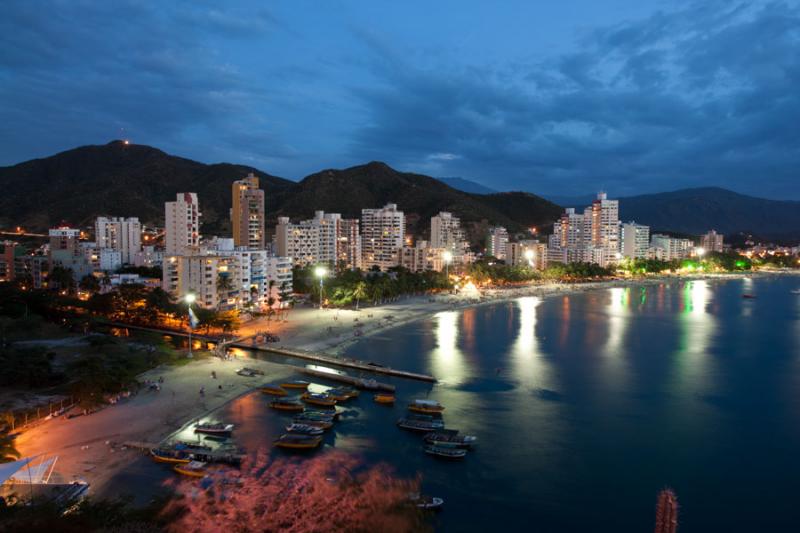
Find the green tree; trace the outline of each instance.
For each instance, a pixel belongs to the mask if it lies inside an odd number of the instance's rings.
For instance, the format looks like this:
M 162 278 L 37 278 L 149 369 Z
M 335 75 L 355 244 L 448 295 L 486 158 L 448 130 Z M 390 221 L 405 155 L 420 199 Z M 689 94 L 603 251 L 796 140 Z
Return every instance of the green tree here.
M 83 291 L 93 294 L 99 292 L 101 288 L 101 284 L 97 277 L 91 274 L 83 277 L 80 281 L 78 287 Z
M 359 307 L 360 300 L 367 296 L 367 284 L 363 280 L 357 282 L 354 287 L 352 292 L 352 296 L 356 301 L 356 311 Z

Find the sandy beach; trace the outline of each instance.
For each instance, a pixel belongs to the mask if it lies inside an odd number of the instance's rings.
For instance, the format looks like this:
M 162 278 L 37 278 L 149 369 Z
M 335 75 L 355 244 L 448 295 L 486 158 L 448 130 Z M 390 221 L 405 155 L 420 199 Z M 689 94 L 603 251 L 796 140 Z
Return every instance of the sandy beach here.
M 164 366 L 153 369 L 140 376 L 140 381 L 164 379 L 160 392 L 143 390 L 130 398 L 90 415 L 70 419 L 60 417 L 24 431 L 17 439 L 18 447 L 25 457 L 40 454 L 59 455 L 53 481 L 69 481 L 80 479 L 90 482 L 93 494 L 104 494 L 110 478 L 141 452 L 123 447 L 124 442 L 143 442 L 158 443 L 191 421 L 198 419 L 264 383 L 284 379 L 294 374 L 293 367 L 239 356 L 227 361 L 214 357 L 202 358 L 182 366 Z M 734 279 L 753 274 L 708 275 L 674 278 L 665 277 L 572 284 L 540 284 L 508 289 L 489 289 L 482 293 L 410 297 L 380 306 L 349 310 L 303 308 L 292 310 L 283 322 L 262 319 L 245 324 L 238 333 L 245 338 L 263 330 L 280 335 L 280 342 L 275 345 L 333 354 L 340 353 L 353 343 L 400 325 L 429 318 L 442 311 L 501 302 L 524 296 L 545 297 L 621 286 L 646 285 L 694 279 Z M 234 372 L 243 366 L 261 369 L 267 375 L 248 378 L 239 376 Z M 212 370 L 217 373 L 218 379 L 211 378 Z M 200 395 L 201 386 L 205 388 L 205 396 Z M 363 332 L 356 337 L 355 330 Z

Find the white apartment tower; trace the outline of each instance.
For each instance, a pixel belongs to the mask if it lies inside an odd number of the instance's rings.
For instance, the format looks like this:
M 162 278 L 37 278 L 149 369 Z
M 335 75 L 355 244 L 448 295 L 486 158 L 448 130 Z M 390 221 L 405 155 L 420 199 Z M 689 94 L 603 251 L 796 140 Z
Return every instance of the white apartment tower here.
M 200 215 L 197 193 L 177 193 L 175 202 L 165 202 L 165 252 L 166 256 L 183 255 L 190 248 L 199 246 L 200 240 Z
M 396 204 L 389 204 L 379 209 L 363 209 L 361 221 L 362 262 L 363 268 L 368 269 L 376 266 L 383 270 L 399 265 L 400 259 L 399 254 L 404 243 L 405 231 L 405 217 L 403 212 L 398 210 Z
M 233 239 L 236 246 L 244 246 L 255 249 L 264 249 L 265 241 L 265 200 L 264 191 L 259 188 L 259 178 L 251 172 L 247 177 L 233 182 L 232 189 L 232 202 L 231 215 Z
M 650 228 L 645 225 L 638 224 L 634 222 L 630 222 L 622 225 L 622 256 L 631 259 L 642 259 L 647 257 L 648 251 L 650 244 Z
M 489 227 L 489 233 L 487 238 L 486 251 L 487 255 L 494 257 L 500 260 L 506 260 L 508 256 L 508 250 L 509 236 L 506 228 L 501 226 Z
M 586 244 L 602 250 L 605 257 L 606 262 L 614 262 L 620 249 L 620 235 L 619 204 L 618 200 L 608 200 L 606 193 L 600 191 L 590 207 L 585 208 L 584 216 Z
M 137 217 L 126 218 L 120 217 L 97 217 L 95 224 L 95 240 L 97 249 L 110 249 L 120 253 L 121 263 L 126 264 L 133 264 L 136 254 L 141 251 L 141 225 Z
M 701 242 L 700 246 L 705 249 L 706 252 L 723 252 L 723 235 L 716 232 L 716 230 L 711 230 L 705 234 L 701 238 Z
M 465 240 L 465 235 L 460 223 L 460 219 L 448 212 L 440 212 L 439 214 L 431 218 L 431 234 L 430 247 L 448 249 L 458 255 L 463 251 Z
M 326 263 L 333 266 L 344 265 L 345 268 L 358 268 L 360 261 L 360 246 L 358 221 L 354 219 L 342 219 L 340 214 L 315 211 L 315 218 L 297 223 L 291 223 L 288 217 L 279 217 L 275 235 L 276 252 L 280 256 L 293 258 L 294 264 L 301 266 L 318 263 Z

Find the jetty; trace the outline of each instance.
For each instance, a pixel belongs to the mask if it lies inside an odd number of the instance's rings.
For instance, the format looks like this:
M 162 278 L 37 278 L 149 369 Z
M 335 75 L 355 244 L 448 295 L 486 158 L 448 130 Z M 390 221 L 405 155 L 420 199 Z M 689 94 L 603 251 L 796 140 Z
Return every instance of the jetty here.
M 393 385 L 379 382 L 373 379 L 366 379 L 350 376 L 342 373 L 319 370 L 313 368 L 305 367 L 297 370 L 303 374 L 339 382 L 353 386 L 359 389 L 386 392 L 395 392 L 395 386 Z
M 275 353 L 276 354 L 310 361 L 318 364 L 329 365 L 366 372 L 433 383 L 438 382 L 434 376 L 425 374 L 411 372 L 348 358 L 344 358 L 320 353 L 309 352 L 292 348 L 251 344 L 245 343 L 240 339 L 227 345 L 247 350 Z
M 194 450 L 188 451 L 193 458 L 209 463 L 218 463 L 234 465 L 240 465 L 246 454 L 223 449 L 221 450 Z M 136 441 L 130 441 L 122 444 L 127 448 L 136 449 L 149 454 L 151 449 L 156 449 L 164 445 L 160 444 Z

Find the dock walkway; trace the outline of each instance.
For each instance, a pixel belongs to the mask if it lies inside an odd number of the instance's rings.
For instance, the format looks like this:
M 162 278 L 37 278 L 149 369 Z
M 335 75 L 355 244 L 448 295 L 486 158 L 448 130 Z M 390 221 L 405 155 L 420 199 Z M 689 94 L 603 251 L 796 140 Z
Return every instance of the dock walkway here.
M 228 345 L 243 349 L 267 352 L 306 360 L 326 365 L 330 365 L 367 372 L 433 383 L 437 382 L 436 378 L 431 375 L 416 373 L 368 363 L 354 359 L 344 358 L 318 353 L 309 352 L 292 348 L 249 344 L 237 340 Z

